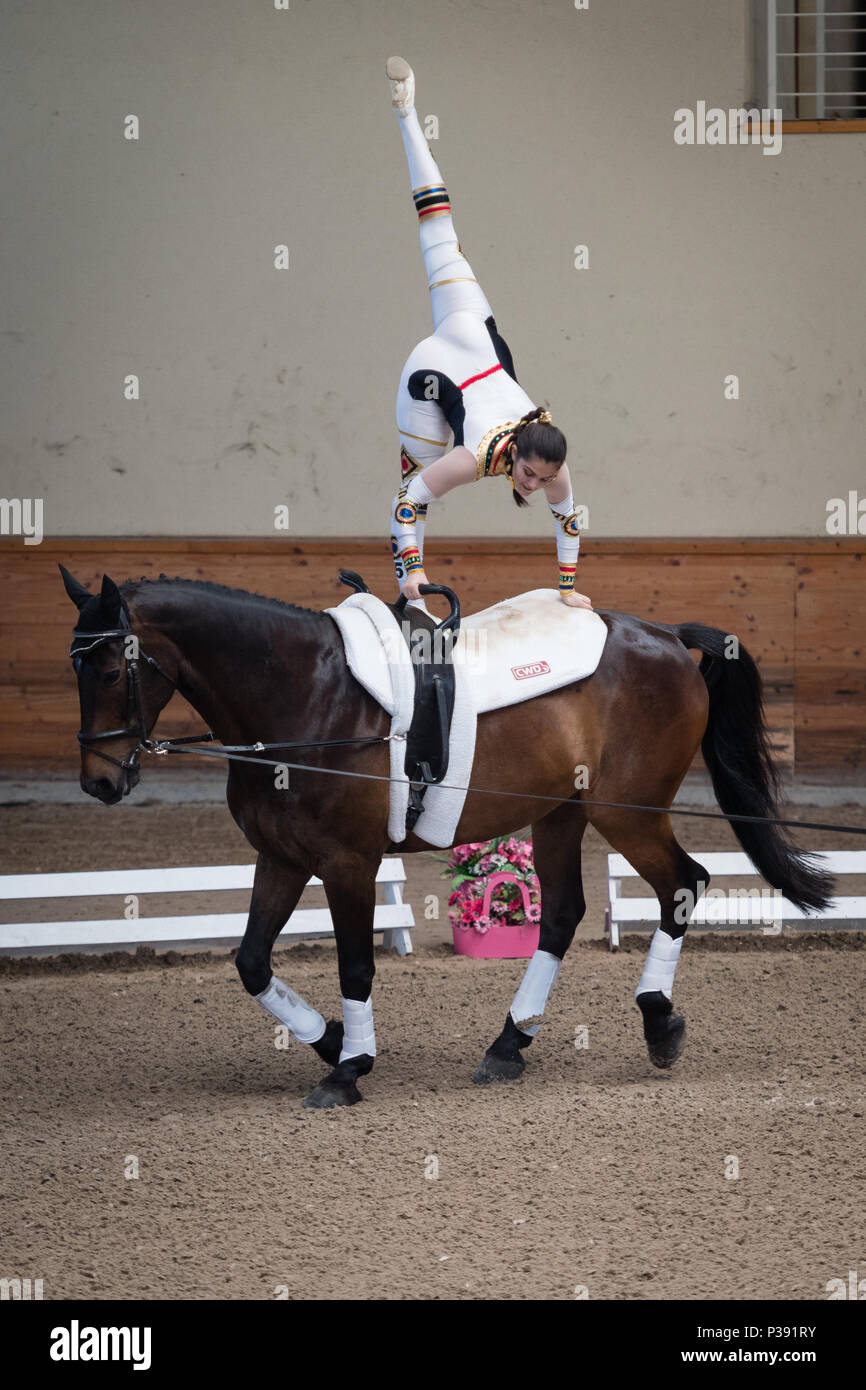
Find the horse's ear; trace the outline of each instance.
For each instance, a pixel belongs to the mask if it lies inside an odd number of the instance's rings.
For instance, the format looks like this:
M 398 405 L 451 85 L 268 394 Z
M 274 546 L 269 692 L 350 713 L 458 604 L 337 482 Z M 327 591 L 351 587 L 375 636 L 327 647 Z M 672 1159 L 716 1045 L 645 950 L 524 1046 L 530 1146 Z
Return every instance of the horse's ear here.
M 74 577 L 63 565 L 58 564 L 67 594 L 80 611 L 92 597 L 90 591 L 78 581 Z
M 110 577 L 104 574 L 100 596 L 100 602 L 103 613 L 110 626 L 118 623 L 123 605 L 122 597 L 116 584 Z

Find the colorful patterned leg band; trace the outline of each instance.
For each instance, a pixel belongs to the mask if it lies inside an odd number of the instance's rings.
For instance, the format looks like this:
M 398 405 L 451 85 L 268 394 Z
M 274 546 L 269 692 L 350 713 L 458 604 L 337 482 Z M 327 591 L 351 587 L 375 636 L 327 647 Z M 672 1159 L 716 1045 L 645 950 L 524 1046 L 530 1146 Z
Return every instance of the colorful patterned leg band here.
M 451 207 L 446 188 L 443 184 L 437 184 L 413 191 L 413 198 L 420 222 L 428 220 L 435 216 L 451 214 Z

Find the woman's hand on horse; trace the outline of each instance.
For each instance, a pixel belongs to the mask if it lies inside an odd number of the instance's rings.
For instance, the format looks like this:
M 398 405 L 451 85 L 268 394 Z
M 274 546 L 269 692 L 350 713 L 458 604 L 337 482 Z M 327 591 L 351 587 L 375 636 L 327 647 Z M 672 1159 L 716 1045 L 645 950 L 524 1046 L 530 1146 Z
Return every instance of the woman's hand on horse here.
M 590 598 L 574 590 L 560 593 L 561 600 L 568 606 L 592 609 L 593 605 Z
M 418 600 L 423 597 L 419 592 L 419 585 L 424 584 L 429 584 L 430 582 L 423 570 L 413 571 L 405 581 L 402 592 L 405 597 L 410 600 Z

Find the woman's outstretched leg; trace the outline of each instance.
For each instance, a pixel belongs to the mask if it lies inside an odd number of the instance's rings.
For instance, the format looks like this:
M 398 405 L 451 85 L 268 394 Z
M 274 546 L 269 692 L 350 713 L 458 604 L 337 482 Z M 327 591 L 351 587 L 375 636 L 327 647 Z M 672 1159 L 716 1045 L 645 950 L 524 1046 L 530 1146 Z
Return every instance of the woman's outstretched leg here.
M 426 268 L 435 331 L 449 314 L 457 311 L 470 312 L 485 320 L 492 315 L 492 310 L 466 259 L 460 250 L 451 214 L 450 203 L 445 185 L 422 130 L 414 106 L 414 77 L 411 67 L 402 58 L 392 57 L 387 61 L 386 70 L 392 88 L 392 104 L 397 115 L 408 163 L 413 197 L 419 218 L 421 246 Z

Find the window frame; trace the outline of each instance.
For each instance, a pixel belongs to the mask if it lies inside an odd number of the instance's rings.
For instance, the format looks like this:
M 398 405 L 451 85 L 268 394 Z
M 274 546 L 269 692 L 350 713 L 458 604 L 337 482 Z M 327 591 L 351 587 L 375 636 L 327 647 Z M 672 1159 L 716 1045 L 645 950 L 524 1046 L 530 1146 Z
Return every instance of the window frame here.
M 784 16 L 778 13 L 785 0 L 752 0 L 750 29 L 753 88 L 763 93 L 762 99 L 756 99 L 744 104 L 753 107 L 773 109 L 777 107 L 776 87 L 777 67 L 775 60 L 776 21 Z M 866 133 L 866 114 L 861 117 L 836 118 L 829 117 L 785 118 L 781 123 L 782 135 L 805 134 L 833 134 Z M 805 13 L 801 18 L 815 17 Z M 866 0 L 861 0 L 865 12 Z M 771 82 L 771 56 L 773 61 Z M 762 125 L 762 131 L 770 129 Z M 784 8 L 790 8 L 791 1 Z

